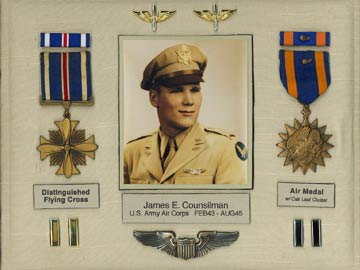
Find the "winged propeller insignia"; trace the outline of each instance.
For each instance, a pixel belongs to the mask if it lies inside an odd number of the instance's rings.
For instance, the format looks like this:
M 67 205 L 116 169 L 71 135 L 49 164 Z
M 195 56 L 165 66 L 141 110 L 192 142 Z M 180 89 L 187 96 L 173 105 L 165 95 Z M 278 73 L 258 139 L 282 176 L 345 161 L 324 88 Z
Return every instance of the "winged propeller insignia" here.
M 198 232 L 197 238 L 176 238 L 175 232 L 169 231 L 134 231 L 134 237 L 144 245 L 154 247 L 165 252 L 171 256 L 187 260 L 187 259 L 199 257 L 203 256 L 211 250 L 224 246 L 229 246 L 239 238 L 239 232 L 202 231 Z
M 162 22 L 173 16 L 176 12 L 175 10 L 173 11 L 157 11 L 157 7 L 154 3 L 152 6 L 152 10 L 151 12 L 147 11 L 133 11 L 133 14 L 140 19 L 146 22 L 148 22 L 152 23 L 152 30 L 154 33 L 157 29 L 157 24 L 158 22 Z
M 214 26 L 214 31 L 217 31 L 219 22 L 226 20 L 232 16 L 237 10 L 238 9 L 231 9 L 233 10 L 227 9 L 219 10 L 217 4 L 213 4 L 212 11 L 208 10 L 194 10 L 194 13 L 199 17 L 204 20 L 211 22 L 213 22 Z

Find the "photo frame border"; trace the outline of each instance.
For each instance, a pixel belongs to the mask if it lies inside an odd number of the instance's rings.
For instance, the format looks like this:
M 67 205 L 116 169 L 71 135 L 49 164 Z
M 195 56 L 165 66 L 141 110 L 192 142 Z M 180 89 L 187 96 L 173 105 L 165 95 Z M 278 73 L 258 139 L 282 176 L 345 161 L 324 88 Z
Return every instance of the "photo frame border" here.
M 120 191 L 129 190 L 185 190 L 202 190 L 206 191 L 213 190 L 250 190 L 254 189 L 254 136 L 255 127 L 254 122 L 255 89 L 254 76 L 254 55 L 253 34 L 247 34 L 214 35 L 159 35 L 155 36 L 151 35 L 118 35 L 118 119 L 118 173 L 118 188 Z M 248 183 L 243 185 L 231 184 L 211 184 L 207 185 L 203 184 L 185 185 L 162 185 L 140 184 L 124 184 L 122 179 L 123 171 L 123 150 L 124 144 L 122 131 L 124 130 L 122 118 L 124 114 L 124 108 L 123 104 L 124 96 L 123 84 L 124 78 L 122 70 L 123 70 L 123 65 L 122 56 L 123 46 L 122 42 L 125 40 L 137 40 L 135 39 L 162 40 L 182 40 L 187 39 L 191 40 L 212 39 L 243 39 L 247 41 L 249 46 L 248 57 L 248 82 L 247 89 L 248 97 L 247 101 L 248 105 L 248 115 L 247 119 L 251 122 L 247 127 L 248 142 L 247 146 L 248 150 L 247 169 Z

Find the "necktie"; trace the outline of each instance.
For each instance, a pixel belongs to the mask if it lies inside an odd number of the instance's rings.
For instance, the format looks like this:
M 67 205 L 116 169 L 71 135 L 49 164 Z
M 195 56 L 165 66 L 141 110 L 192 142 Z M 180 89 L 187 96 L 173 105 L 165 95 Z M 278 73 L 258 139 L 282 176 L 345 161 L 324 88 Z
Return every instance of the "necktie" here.
M 169 164 L 170 162 L 173 158 L 175 154 L 177 149 L 175 139 L 170 137 L 166 148 L 164 153 L 163 160 L 163 170 L 165 170 Z

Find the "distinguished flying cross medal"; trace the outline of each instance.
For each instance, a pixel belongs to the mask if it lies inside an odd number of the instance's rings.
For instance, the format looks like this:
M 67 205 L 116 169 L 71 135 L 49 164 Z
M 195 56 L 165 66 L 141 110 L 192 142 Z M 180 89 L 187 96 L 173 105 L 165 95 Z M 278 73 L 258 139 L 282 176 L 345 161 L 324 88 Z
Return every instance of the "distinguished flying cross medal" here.
M 42 136 L 40 138 L 40 145 L 36 148 L 40 153 L 40 159 L 43 160 L 49 156 L 50 158 L 50 166 L 60 166 L 56 173 L 58 175 L 64 175 L 68 178 L 75 174 L 81 174 L 76 165 L 86 165 L 86 161 L 85 156 L 95 159 L 95 151 L 98 147 L 95 143 L 95 136 L 85 137 L 85 130 L 77 130 L 76 128 L 80 121 L 71 120 L 69 110 L 71 104 L 88 105 L 92 105 L 93 101 L 91 88 L 90 65 L 90 53 L 85 50 L 80 52 L 42 52 L 40 55 L 41 77 L 41 105 L 56 104 L 63 104 L 65 111 L 63 120 L 54 122 L 58 129 L 49 131 L 49 140 Z
M 280 50 L 280 75 L 282 83 L 288 93 L 299 101 L 303 106 L 302 114 L 304 119 L 301 123 L 296 119 L 294 119 L 294 126 L 285 125 L 286 133 L 278 133 L 283 140 L 276 145 L 282 149 L 278 156 L 286 158 L 283 166 L 292 165 L 293 173 L 300 167 L 304 175 L 310 169 L 314 172 L 316 172 L 317 165 L 325 166 L 324 158 L 332 158 L 328 150 L 334 146 L 327 142 L 332 135 L 325 134 L 326 126 L 318 127 L 318 120 L 316 119 L 310 123 L 309 118 L 310 112 L 309 105 L 317 99 L 321 95 L 325 93 L 331 81 L 330 77 L 329 62 L 329 53 L 324 51 L 300 51 Z

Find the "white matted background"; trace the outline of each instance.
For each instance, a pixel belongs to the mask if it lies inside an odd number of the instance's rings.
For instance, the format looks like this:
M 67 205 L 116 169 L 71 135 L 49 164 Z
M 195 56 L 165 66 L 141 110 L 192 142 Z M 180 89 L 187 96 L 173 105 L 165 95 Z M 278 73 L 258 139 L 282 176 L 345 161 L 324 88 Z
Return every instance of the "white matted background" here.
M 221 24 L 218 33 L 213 32 L 211 24 L 196 17 L 191 10 L 211 9 L 211 1 L 190 1 L 158 0 L 157 5 L 160 10 L 178 10 L 173 18 L 160 24 L 156 33 L 151 33 L 151 26 L 137 19 L 131 14 L 132 10 L 151 9 L 151 1 L 139 0 L 77 0 L 73 1 L 53 0 L 2 0 L 1 5 L 1 234 L 1 270 L 38 269 L 260 269 L 359 269 L 359 203 L 359 102 L 360 98 L 359 79 L 359 0 L 273 0 L 224 0 L 219 3 L 220 8 L 237 8 L 237 14 Z M 121 218 L 121 193 L 118 189 L 119 170 L 118 157 L 118 35 L 198 35 L 250 33 L 254 35 L 255 119 L 255 184 L 251 196 L 251 224 L 243 225 L 193 225 L 167 224 L 157 225 L 123 224 Z M 70 179 L 55 175 L 56 168 L 50 167 L 48 159 L 41 163 L 36 149 L 40 135 L 48 136 L 48 129 L 55 129 L 54 120 L 61 120 L 63 111 L 60 106 L 40 106 L 38 99 L 40 92 L 39 33 L 44 31 L 65 32 L 90 32 L 92 36 L 92 69 L 95 103 L 93 107 L 72 107 L 72 119 L 82 120 L 78 128 L 85 128 L 87 136 L 94 134 L 99 148 L 96 153 L 96 160 L 87 160 L 87 166 L 80 166 L 81 174 Z M 292 173 L 291 168 L 282 166 L 284 160 L 277 157 L 279 150 L 275 145 L 280 139 L 277 133 L 284 131 L 284 123 L 292 124 L 294 117 L 301 119 L 301 106 L 292 98 L 287 95 L 280 82 L 278 71 L 279 34 L 281 30 L 331 31 L 330 59 L 332 82 L 328 91 L 311 105 L 311 119 L 319 118 L 319 125 L 327 125 L 327 133 L 334 134 L 330 142 L 336 146 L 329 151 L 333 157 L 326 160 L 326 168 L 319 167 L 316 174 L 310 172 L 304 177 L 300 171 Z M 239 230 L 239 240 L 231 246 L 212 251 L 204 257 L 186 261 L 173 258 L 153 248 L 142 246 L 132 236 L 133 230 L 175 230 L 178 236 L 195 236 L 199 230 Z M 63 184 L 68 183 L 100 183 L 100 208 L 79 210 L 33 210 L 32 184 Z M 332 209 L 302 208 L 280 208 L 276 206 L 276 187 L 278 181 L 297 182 L 336 183 L 336 207 Z M 305 247 L 292 248 L 292 221 L 295 217 L 305 219 Z M 80 247 L 70 248 L 67 243 L 67 220 L 70 216 L 79 218 Z M 55 248 L 49 246 L 49 217 L 60 217 L 62 246 Z M 322 218 L 323 248 L 311 248 L 310 223 L 312 218 Z

